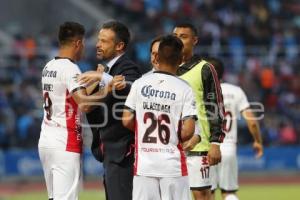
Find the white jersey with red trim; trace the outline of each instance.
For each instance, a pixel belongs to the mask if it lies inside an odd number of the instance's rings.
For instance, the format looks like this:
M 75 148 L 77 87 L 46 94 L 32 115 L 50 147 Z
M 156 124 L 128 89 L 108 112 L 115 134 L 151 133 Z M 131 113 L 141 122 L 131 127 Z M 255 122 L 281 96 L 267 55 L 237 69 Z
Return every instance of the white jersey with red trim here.
M 237 142 L 237 120 L 241 118 L 241 112 L 246 109 L 250 107 L 250 105 L 244 92 L 240 87 L 227 83 L 221 83 L 223 98 L 225 109 L 225 116 L 226 123 L 224 127 L 224 132 L 225 130 L 226 135 L 222 144 L 222 145 L 231 144 L 236 144 Z
M 39 142 L 39 147 L 60 149 L 66 151 L 81 153 L 82 151 L 82 147 L 81 118 L 78 106 L 72 97 L 71 93 L 83 87 L 76 80 L 77 75 L 81 74 L 79 67 L 69 59 L 65 58 L 59 58 L 57 57 L 47 63 L 42 72 L 42 85 L 44 101 L 44 116 L 41 128 L 41 132 Z
M 128 109 L 135 113 L 136 120 L 135 141 L 135 162 L 134 171 L 135 175 L 149 176 L 154 177 L 173 177 L 186 176 L 187 172 L 186 159 L 180 143 L 179 134 L 182 120 L 191 117 L 197 118 L 197 114 L 194 97 L 191 87 L 184 81 L 170 74 L 163 72 L 156 71 L 151 74 L 146 75 L 134 82 L 125 104 Z

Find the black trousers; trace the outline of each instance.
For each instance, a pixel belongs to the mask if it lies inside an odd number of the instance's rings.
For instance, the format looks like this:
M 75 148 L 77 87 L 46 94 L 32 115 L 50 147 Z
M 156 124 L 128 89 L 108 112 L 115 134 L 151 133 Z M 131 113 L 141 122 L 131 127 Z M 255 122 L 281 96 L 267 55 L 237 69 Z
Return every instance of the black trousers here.
M 112 161 L 106 161 L 104 156 L 104 177 L 103 177 L 106 196 L 106 200 L 132 200 L 133 177 L 133 168 L 134 158 L 133 154 L 132 154 L 127 157 L 120 163 L 110 162 Z

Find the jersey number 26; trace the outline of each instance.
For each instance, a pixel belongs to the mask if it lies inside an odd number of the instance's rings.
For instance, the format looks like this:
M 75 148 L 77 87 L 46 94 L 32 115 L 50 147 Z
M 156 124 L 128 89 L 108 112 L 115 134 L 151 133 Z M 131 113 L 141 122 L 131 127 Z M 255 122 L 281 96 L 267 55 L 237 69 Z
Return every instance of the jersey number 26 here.
M 158 137 L 161 143 L 166 145 L 167 144 L 169 143 L 170 137 L 170 130 L 169 128 L 166 124 L 167 124 L 170 124 L 170 119 L 168 115 L 164 114 L 162 114 L 157 117 L 151 112 L 147 112 L 144 114 L 144 118 L 143 121 L 145 125 L 149 119 L 151 123 L 149 127 L 147 128 L 145 133 L 143 137 L 143 143 L 157 143 L 157 137 L 155 136 L 151 136 L 151 135 L 158 126 Z M 165 122 L 165 124 L 162 123 Z

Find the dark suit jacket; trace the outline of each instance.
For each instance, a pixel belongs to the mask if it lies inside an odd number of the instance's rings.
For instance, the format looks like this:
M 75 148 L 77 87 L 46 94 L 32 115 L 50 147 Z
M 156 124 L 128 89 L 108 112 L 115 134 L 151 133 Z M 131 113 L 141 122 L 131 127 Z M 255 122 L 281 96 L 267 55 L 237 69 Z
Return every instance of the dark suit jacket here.
M 126 88 L 120 91 L 116 91 L 117 96 L 113 94 L 110 94 L 101 101 L 102 105 L 98 107 L 91 112 L 87 114 L 87 118 L 92 130 L 93 134 L 93 140 L 91 148 L 93 154 L 95 158 L 99 161 L 103 162 L 103 155 L 105 158 L 105 160 L 114 162 L 118 163 L 122 161 L 129 153 L 134 143 L 134 133 L 123 127 L 121 118 L 122 116 L 124 104 L 127 96 L 130 90 L 131 84 L 127 83 Z M 124 75 L 127 82 L 133 82 L 141 76 L 141 74 L 138 66 L 129 59 L 126 55 L 122 55 L 110 69 L 109 74 L 113 76 L 118 75 Z M 96 124 L 102 124 L 99 126 L 93 126 Z

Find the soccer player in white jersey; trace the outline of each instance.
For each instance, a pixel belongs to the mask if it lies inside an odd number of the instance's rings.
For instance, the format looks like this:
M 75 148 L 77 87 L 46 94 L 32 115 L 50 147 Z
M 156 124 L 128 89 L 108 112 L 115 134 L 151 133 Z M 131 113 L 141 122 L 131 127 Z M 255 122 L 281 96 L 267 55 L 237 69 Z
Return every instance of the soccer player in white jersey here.
M 181 143 L 191 138 L 194 132 L 196 115 L 197 115 L 193 93 L 189 85 L 184 81 L 174 76 L 182 58 L 182 42 L 174 36 L 170 35 L 161 38 L 157 58 L 159 64 L 157 70 L 150 74 L 144 76 L 134 82 L 125 104 L 126 108 L 123 113 L 123 125 L 131 130 L 135 130 L 135 160 L 134 171 L 133 194 L 133 200 L 147 200 L 151 199 L 160 200 L 187 200 L 191 199 L 187 173 L 186 159 L 182 147 Z
M 44 173 L 49 199 L 62 200 L 78 200 L 78 186 L 81 168 L 80 159 L 82 151 L 82 139 L 80 122 L 81 118 L 80 113 L 90 111 L 95 103 L 104 97 L 104 88 L 91 97 L 88 97 L 85 87 L 77 81 L 77 76 L 81 74 L 79 67 L 74 63 L 81 59 L 84 47 L 84 35 L 85 31 L 83 26 L 75 22 L 66 22 L 60 26 L 58 38 L 59 38 L 59 56 L 47 63 L 42 72 L 42 85 L 44 101 L 44 114 L 38 147 L 39 149 L 39 154 Z M 100 81 L 102 76 L 101 72 L 95 72 L 94 75 L 99 75 L 93 79 Z M 116 77 L 116 80 L 122 81 L 124 77 Z M 109 85 L 113 84 L 112 81 Z
M 251 110 L 250 105 L 244 92 L 240 87 L 227 83 L 222 82 L 221 85 L 225 109 L 225 115 L 226 123 L 224 129 L 226 135 L 223 142 L 220 147 L 221 150 L 222 160 L 218 165 L 212 167 L 211 171 L 212 179 L 212 190 L 213 194 L 215 190 L 219 187 L 221 189 L 223 200 L 239 200 L 235 193 L 238 189 L 238 170 L 236 150 L 237 146 L 237 119 L 242 115 L 247 122 L 249 130 L 254 140 L 253 147 L 256 152 L 256 158 L 260 158 L 263 154 L 263 148 L 260 129 L 258 121 L 256 119 L 254 114 Z M 217 72 L 219 78 L 221 81 L 224 71 L 223 63 L 218 59 L 214 58 L 205 59 L 209 62 L 214 66 Z M 214 200 L 214 195 L 210 198 Z

